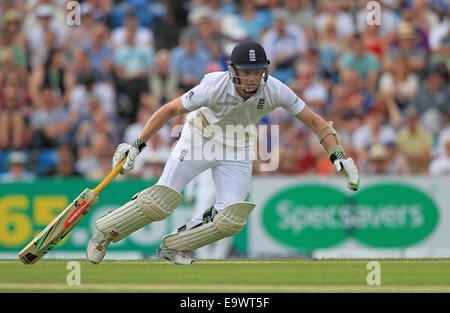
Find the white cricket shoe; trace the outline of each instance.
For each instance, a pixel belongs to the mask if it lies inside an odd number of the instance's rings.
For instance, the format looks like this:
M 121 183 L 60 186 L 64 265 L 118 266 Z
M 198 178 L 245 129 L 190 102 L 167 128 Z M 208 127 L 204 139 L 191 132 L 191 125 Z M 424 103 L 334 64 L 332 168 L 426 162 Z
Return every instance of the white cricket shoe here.
M 163 244 L 161 243 L 157 250 L 158 255 L 165 259 L 170 261 L 174 264 L 177 265 L 189 265 L 194 263 L 195 261 L 194 259 L 190 258 L 183 252 L 174 250 L 170 250 L 165 248 L 163 248 Z
M 112 239 L 102 233 L 98 231 L 92 236 L 87 246 L 87 256 L 88 260 L 95 264 L 99 264 L 103 259 L 106 253 L 107 248 L 110 243 Z

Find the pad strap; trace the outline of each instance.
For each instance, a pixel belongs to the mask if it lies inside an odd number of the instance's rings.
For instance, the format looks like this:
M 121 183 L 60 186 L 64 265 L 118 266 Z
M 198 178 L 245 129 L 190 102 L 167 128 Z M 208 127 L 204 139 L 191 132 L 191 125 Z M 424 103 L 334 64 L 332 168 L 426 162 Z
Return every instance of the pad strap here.
M 191 229 L 182 228 L 177 233 L 168 235 L 163 238 L 163 244 L 166 249 L 187 252 L 195 250 L 218 240 L 238 234 L 246 224 L 249 215 L 255 206 L 255 203 L 245 202 L 239 202 L 231 205 L 225 208 L 218 213 L 208 222 L 209 218 L 202 224 Z M 211 217 L 211 214 L 206 214 L 210 217 Z
M 337 145 L 328 148 L 328 149 L 324 146 L 327 152 L 330 157 L 335 153 L 340 153 L 344 156 L 345 156 L 345 152 L 342 146 L 341 145 L 340 137 L 336 131 L 333 126 L 333 122 L 331 121 L 327 121 L 326 123 L 326 127 L 325 127 L 317 133 L 317 137 L 321 145 L 322 144 L 323 146 L 323 141 L 327 136 L 332 135 L 333 135 L 336 141 Z
M 160 185 L 155 185 L 142 191 L 130 201 L 121 207 L 96 220 L 96 229 L 108 236 L 115 242 L 119 241 L 135 231 L 153 222 L 165 219 L 184 201 L 183 197 L 176 191 L 168 186 Z

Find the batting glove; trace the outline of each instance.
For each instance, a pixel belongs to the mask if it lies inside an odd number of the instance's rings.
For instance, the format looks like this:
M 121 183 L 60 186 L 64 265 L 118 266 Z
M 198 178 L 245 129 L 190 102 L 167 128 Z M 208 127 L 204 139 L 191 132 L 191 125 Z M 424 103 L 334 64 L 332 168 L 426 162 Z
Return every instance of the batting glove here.
M 126 160 L 123 166 L 123 170 L 119 173 L 122 175 L 129 171 L 133 169 L 134 167 L 135 160 L 139 153 L 145 148 L 146 144 L 142 141 L 140 139 L 136 139 L 132 145 L 125 143 L 121 143 L 117 148 L 114 154 L 112 162 L 112 167 L 115 168 L 125 157 Z
M 336 158 L 333 162 L 334 166 L 336 167 L 337 171 L 342 172 L 344 173 L 347 179 L 348 184 L 347 185 L 348 188 L 353 191 L 357 191 L 359 187 L 360 183 L 359 177 L 358 170 L 355 163 L 353 159 L 351 158 L 344 159 L 342 155 L 342 154 Z

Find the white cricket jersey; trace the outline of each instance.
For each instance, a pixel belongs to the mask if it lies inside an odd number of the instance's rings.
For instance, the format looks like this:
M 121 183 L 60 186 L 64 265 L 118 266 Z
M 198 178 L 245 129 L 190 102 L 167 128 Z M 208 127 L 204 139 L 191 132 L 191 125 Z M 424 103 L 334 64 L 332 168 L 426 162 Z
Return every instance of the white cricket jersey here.
M 190 111 L 200 111 L 210 125 L 218 126 L 226 137 L 224 142 L 225 144 L 233 142 L 235 147 L 240 148 L 248 148 L 250 140 L 256 140 L 256 134 L 254 127 L 263 116 L 271 112 L 276 108 L 281 106 L 293 115 L 297 114 L 303 110 L 305 103 L 285 84 L 273 77 L 269 75 L 265 87 L 247 100 L 242 99 L 231 80 L 228 71 L 210 73 L 205 75 L 200 84 L 185 93 L 182 97 L 183 106 Z M 244 129 L 248 135 L 242 136 L 227 132 L 227 125 L 235 126 L 234 130 Z M 186 120 L 188 126 L 190 121 L 196 116 L 196 112 L 192 112 L 187 115 Z M 243 127 L 235 127 L 240 125 Z

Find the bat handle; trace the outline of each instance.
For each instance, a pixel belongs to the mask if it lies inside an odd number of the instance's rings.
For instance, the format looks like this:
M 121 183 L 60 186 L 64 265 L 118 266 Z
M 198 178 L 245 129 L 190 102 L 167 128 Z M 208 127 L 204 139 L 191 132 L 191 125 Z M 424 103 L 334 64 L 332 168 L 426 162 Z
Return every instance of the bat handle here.
M 124 163 L 125 163 L 126 159 L 125 157 L 108 175 L 97 187 L 93 189 L 93 192 L 98 196 L 103 189 L 122 171 Z

